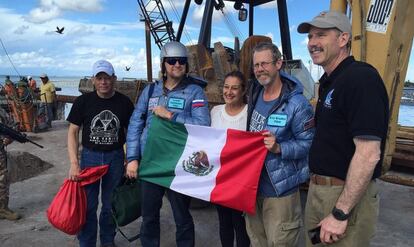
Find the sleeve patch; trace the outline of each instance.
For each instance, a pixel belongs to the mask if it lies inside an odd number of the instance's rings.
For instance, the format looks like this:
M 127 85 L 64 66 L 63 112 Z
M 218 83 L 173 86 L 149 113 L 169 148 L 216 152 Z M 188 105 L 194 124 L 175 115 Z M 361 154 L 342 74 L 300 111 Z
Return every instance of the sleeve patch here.
M 304 131 L 305 131 L 314 127 L 315 127 L 315 120 L 316 119 L 313 118 L 309 119 L 309 120 L 305 122 L 303 126 L 304 126 Z
M 198 107 L 202 107 L 205 106 L 205 100 L 203 99 L 196 99 L 192 101 L 192 107 L 194 108 Z

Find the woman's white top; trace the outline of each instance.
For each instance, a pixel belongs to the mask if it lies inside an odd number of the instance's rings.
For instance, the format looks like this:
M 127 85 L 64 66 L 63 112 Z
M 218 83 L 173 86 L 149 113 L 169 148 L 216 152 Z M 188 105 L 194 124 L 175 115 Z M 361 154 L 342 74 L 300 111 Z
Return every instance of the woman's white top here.
M 213 107 L 210 114 L 211 114 L 211 127 L 222 129 L 228 129 L 228 128 L 240 130 L 246 130 L 247 118 L 247 103 L 241 112 L 234 116 L 229 115 L 225 110 L 225 104 L 221 104 L 223 105 L 218 105 Z

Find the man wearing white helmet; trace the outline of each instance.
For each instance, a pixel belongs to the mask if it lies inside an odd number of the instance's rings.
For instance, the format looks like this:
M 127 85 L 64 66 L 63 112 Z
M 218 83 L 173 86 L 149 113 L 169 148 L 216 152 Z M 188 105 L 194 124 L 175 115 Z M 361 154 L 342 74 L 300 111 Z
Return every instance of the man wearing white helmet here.
M 194 83 L 193 79 L 186 76 L 188 69 L 188 58 L 186 46 L 178 42 L 172 41 L 163 46 L 160 54 L 162 78 L 152 86 L 147 86 L 143 91 L 138 101 L 128 127 L 127 142 L 127 158 L 128 162 L 126 175 L 131 178 L 136 178 L 140 159 L 142 157 L 151 120 L 154 115 L 175 122 L 208 126 L 210 125 L 210 117 L 207 104 L 207 100 L 202 88 Z M 181 194 L 152 183 L 142 181 L 141 204 L 143 221 L 141 226 L 140 239 L 143 247 L 156 246 L 160 246 L 160 211 L 164 194 L 166 193 L 170 202 L 176 224 L 176 245 L 180 247 L 187 246 L 194 246 L 194 225 L 192 217 L 189 211 L 190 197 Z

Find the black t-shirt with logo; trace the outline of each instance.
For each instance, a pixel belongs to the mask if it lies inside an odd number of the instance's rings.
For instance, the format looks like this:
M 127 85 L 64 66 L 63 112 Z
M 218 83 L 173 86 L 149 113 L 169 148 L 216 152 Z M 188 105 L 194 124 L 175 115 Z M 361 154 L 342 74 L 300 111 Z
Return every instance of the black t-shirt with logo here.
M 122 94 L 117 92 L 110 98 L 107 99 L 101 98 L 97 95 L 96 91 L 84 94 L 78 97 L 75 101 L 68 116 L 67 121 L 78 126 L 82 126 L 82 144 L 83 146 L 96 151 L 110 151 L 118 149 L 122 147 L 126 139 L 124 130 L 128 127 L 130 117 L 134 109 L 133 105 L 129 98 Z
M 389 116 L 388 99 L 387 93 L 383 82 L 380 76 L 374 67 L 366 63 L 355 61 L 352 55 L 340 63 L 330 76 L 325 75 L 320 79 L 319 98 L 316 108 L 315 116 L 316 124 L 316 131 L 309 154 L 309 165 L 311 172 L 316 174 L 336 177 L 345 180 L 351 160 L 355 151 L 354 137 L 377 140 L 381 140 L 381 159 L 378 163 L 373 174 L 373 178 L 379 177 L 381 172 L 381 167 L 387 132 Z

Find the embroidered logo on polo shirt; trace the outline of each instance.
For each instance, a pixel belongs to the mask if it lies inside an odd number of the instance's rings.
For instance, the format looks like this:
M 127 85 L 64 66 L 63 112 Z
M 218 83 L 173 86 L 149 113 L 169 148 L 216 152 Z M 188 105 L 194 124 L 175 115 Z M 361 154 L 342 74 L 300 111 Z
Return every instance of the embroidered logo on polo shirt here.
M 334 89 L 332 89 L 327 95 L 324 102 L 324 106 L 327 108 L 331 109 L 332 107 L 332 102 L 331 104 L 332 99 L 332 95 L 334 91 Z

